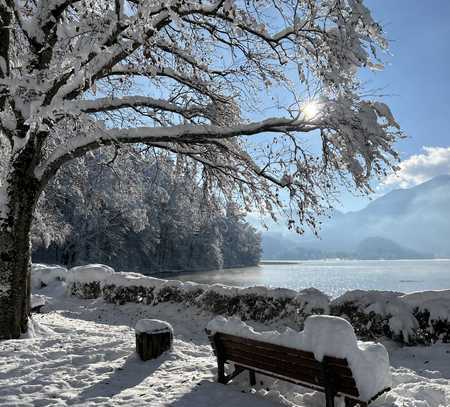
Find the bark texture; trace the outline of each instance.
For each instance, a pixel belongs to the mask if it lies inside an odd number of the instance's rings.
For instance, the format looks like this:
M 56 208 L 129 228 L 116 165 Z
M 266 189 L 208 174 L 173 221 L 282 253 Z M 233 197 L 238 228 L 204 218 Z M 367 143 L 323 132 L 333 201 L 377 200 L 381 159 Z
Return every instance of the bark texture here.
M 21 334 L 27 331 L 30 312 L 30 302 L 31 288 L 30 284 L 31 268 L 31 252 L 30 233 L 34 209 L 40 192 L 40 187 L 32 172 L 33 164 L 32 156 L 25 151 L 14 161 L 7 179 L 7 201 L 6 218 L 0 219 L 0 339 L 18 338 Z

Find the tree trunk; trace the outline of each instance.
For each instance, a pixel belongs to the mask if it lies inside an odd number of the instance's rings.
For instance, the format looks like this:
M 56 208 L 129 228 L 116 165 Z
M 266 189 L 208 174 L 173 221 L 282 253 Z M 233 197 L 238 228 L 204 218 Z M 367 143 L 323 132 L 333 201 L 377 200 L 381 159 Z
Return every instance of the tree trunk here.
M 7 179 L 6 189 L 7 201 L 3 216 L 0 220 L 0 339 L 7 339 L 18 338 L 21 334 L 26 332 L 28 327 L 28 318 L 30 314 L 30 304 L 31 288 L 30 284 L 31 268 L 31 245 L 30 238 L 33 213 L 40 192 L 39 183 L 30 172 L 30 160 L 21 160 L 22 166 L 16 161 Z

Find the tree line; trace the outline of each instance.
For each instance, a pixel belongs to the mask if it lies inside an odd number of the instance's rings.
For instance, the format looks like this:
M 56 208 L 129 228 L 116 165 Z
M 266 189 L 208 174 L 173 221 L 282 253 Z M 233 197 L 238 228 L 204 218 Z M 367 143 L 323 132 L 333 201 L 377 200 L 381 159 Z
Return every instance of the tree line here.
M 50 184 L 39 203 L 33 230 L 33 261 L 60 264 L 70 267 L 81 264 L 101 262 L 112 266 L 118 270 L 141 272 L 145 274 L 170 271 L 206 270 L 256 265 L 260 259 L 261 241 L 259 233 L 245 221 L 245 215 L 236 203 L 206 195 L 197 169 L 178 158 L 165 155 L 149 156 L 141 151 L 128 149 L 119 153 L 111 150 L 103 150 L 82 158 L 63 169 L 55 180 Z M 79 174 L 74 179 L 72 173 Z

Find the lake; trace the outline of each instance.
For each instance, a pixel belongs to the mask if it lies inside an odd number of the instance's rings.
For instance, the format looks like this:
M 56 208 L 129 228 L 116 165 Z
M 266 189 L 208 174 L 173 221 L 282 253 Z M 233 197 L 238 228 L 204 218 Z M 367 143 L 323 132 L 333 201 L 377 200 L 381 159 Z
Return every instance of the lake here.
M 254 267 L 185 274 L 167 277 L 187 281 L 212 284 L 217 283 L 243 287 L 259 285 L 270 287 L 280 287 L 298 290 L 309 287 L 314 287 L 334 297 L 338 296 L 346 291 L 355 289 L 372 290 L 385 290 L 407 292 L 427 290 L 450 289 L 450 258 L 441 260 L 322 260 L 291 262 L 265 262 L 258 267 Z

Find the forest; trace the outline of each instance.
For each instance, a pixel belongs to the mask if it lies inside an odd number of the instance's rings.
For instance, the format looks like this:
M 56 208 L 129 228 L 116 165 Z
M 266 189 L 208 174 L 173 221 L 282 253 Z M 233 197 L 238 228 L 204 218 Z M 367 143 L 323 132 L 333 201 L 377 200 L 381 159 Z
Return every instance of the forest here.
M 257 265 L 260 258 L 261 250 L 260 234 L 245 221 L 244 213 L 237 203 L 206 195 L 203 185 L 205 174 L 199 174 L 196 167 L 189 165 L 181 158 L 171 157 L 167 154 L 151 154 L 141 149 L 123 148 L 119 151 L 111 149 L 98 151 L 66 166 L 49 186 L 39 202 L 33 229 L 33 261 L 71 266 L 99 262 L 111 265 L 118 270 L 141 272 L 147 274 L 176 271 L 207 270 Z M 77 173 L 75 178 L 68 173 Z

